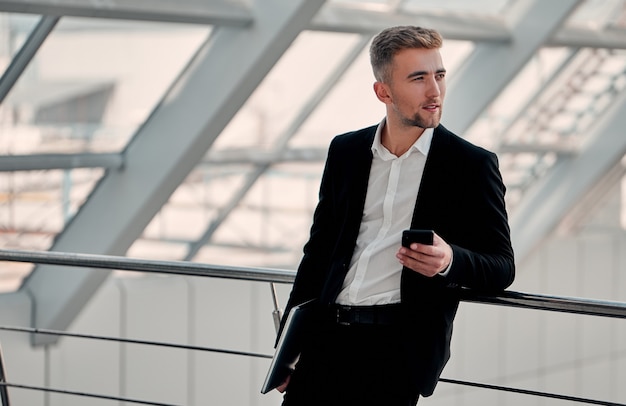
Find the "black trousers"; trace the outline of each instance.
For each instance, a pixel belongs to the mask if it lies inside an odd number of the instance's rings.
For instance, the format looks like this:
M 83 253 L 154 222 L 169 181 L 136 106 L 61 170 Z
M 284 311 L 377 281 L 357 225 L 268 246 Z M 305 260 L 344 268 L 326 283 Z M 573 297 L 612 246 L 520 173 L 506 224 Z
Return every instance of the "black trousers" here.
M 283 406 L 415 406 L 418 399 L 417 389 L 409 382 L 399 327 L 394 325 L 358 324 L 344 325 L 325 320 L 315 331 L 308 332 L 305 346 L 284 396 Z

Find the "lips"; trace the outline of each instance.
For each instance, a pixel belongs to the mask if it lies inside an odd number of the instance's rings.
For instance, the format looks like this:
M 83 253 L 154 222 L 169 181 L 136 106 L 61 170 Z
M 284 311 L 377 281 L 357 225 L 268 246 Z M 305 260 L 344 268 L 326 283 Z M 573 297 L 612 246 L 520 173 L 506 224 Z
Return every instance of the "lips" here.
M 423 109 L 430 111 L 434 111 L 438 109 L 439 108 L 439 104 L 428 104 L 423 106 Z

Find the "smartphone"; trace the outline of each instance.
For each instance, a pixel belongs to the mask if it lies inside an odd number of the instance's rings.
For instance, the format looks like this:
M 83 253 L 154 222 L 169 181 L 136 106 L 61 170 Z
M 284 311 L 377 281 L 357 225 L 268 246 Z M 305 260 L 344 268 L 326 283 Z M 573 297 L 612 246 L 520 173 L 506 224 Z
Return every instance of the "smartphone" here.
M 417 243 L 429 245 L 433 245 L 434 231 L 432 230 L 411 229 L 409 230 L 404 230 L 402 236 L 402 246 L 409 247 L 411 243 Z

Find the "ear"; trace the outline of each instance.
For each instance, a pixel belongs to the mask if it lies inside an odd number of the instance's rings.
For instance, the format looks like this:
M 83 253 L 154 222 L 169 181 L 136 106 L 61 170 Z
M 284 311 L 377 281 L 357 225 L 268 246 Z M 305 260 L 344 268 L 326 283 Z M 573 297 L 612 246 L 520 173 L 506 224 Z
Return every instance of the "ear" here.
M 390 94 L 388 86 L 386 84 L 376 81 L 373 86 L 374 90 L 374 91 L 378 99 L 382 102 L 386 104 L 391 104 L 392 102 L 391 94 Z

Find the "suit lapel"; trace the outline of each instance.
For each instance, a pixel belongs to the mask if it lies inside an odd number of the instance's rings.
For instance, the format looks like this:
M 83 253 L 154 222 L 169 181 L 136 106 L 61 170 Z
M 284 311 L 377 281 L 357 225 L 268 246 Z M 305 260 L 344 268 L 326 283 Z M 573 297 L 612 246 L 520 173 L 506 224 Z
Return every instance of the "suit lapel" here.
M 345 186 L 348 191 L 348 203 L 347 222 L 349 223 L 348 227 L 356 230 L 354 237 L 355 244 L 362 217 L 367 193 L 370 170 L 371 170 L 372 156 L 371 147 L 376 129 L 374 126 L 373 130 L 361 135 L 351 152 L 349 157 L 345 157 L 346 171 L 350 174 L 346 177 L 349 183 Z
M 431 145 L 420 184 L 412 219 L 411 226 L 413 228 L 433 229 L 434 225 L 433 221 L 438 216 L 432 216 L 439 212 L 442 208 L 440 204 L 442 194 L 440 189 L 443 182 L 448 178 L 449 166 L 445 155 L 446 146 L 450 141 L 450 135 L 441 125 L 435 128 Z

